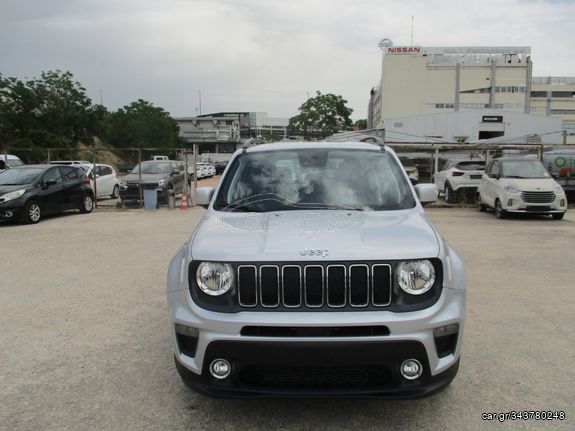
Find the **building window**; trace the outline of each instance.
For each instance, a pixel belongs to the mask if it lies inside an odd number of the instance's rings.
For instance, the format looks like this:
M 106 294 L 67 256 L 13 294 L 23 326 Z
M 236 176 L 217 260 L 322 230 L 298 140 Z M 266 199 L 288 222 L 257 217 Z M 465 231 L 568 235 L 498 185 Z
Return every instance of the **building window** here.
M 575 122 L 565 122 L 563 125 L 564 130 L 567 134 L 568 135 L 575 135 Z
M 479 140 L 490 139 L 498 137 L 504 136 L 504 132 L 502 131 L 479 131 Z
M 575 109 L 551 109 L 551 114 L 568 115 L 575 115 Z

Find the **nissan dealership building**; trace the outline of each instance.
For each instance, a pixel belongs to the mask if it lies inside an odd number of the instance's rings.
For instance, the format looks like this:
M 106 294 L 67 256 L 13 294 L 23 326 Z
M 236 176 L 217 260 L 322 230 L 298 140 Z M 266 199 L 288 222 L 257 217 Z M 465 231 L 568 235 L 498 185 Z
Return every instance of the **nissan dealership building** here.
M 450 142 L 510 142 L 575 143 L 575 78 L 561 77 L 532 77 L 531 47 L 439 47 L 393 46 L 392 42 L 386 39 L 379 44 L 383 52 L 382 69 L 380 82 L 371 90 L 368 111 L 368 127 L 386 129 L 386 140 L 419 142 L 443 140 Z

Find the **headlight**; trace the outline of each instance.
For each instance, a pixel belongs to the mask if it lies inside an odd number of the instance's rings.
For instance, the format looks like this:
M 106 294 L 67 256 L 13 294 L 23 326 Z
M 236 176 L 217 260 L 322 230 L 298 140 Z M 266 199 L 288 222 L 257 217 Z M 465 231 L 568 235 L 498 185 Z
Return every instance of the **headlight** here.
M 161 187 L 166 183 L 166 180 L 164 179 L 160 179 L 158 182 L 158 186 Z
M 561 185 L 557 184 L 554 190 L 556 193 L 560 194 L 564 192 L 564 191 Z
M 1 196 L 0 197 L 3 201 L 4 202 L 16 199 L 23 195 L 26 191 L 25 189 L 21 189 L 23 190 L 19 190 L 11 192 L 10 192 Z
M 196 273 L 196 281 L 201 290 L 205 293 L 212 296 L 218 296 L 222 295 L 231 289 L 235 283 L 233 268 L 228 264 L 209 262 L 202 262 L 198 267 Z
M 518 193 L 519 191 L 514 185 L 510 184 L 505 184 L 504 186 L 504 190 L 509 193 Z
M 418 261 L 412 261 L 402 262 L 397 266 L 396 274 L 398 283 L 402 290 L 413 295 L 421 295 L 428 291 L 433 286 L 435 279 L 435 270 L 433 264 L 428 260 L 420 260 Z
M 120 186 L 124 188 L 126 188 L 128 183 L 126 182 L 128 181 L 123 180 L 120 182 Z

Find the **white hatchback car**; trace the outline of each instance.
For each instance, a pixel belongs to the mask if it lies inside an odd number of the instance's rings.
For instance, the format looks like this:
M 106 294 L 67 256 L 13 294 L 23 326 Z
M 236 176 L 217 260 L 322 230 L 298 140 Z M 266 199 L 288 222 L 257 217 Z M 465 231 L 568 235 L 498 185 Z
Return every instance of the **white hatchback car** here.
M 110 197 L 115 200 L 119 197 L 120 187 L 116 172 L 112 166 L 104 164 L 96 164 L 96 177 L 97 199 Z M 93 191 L 94 189 L 93 164 L 85 164 L 81 166 L 90 180 L 90 185 Z
M 509 213 L 534 213 L 550 215 L 557 220 L 562 219 L 567 209 L 567 198 L 563 189 L 550 175 L 539 160 L 520 158 L 503 158 L 494 160 L 488 166 L 481 180 L 479 187 L 479 208 L 482 212 L 488 207 L 494 208 L 497 218 L 503 218 Z
M 477 189 L 480 183 L 485 167 L 485 162 L 482 160 L 449 160 L 441 171 L 436 174 L 435 179 L 435 183 L 440 191 L 444 194 L 445 200 L 450 203 L 457 201 L 457 195 L 460 191 L 472 189 Z

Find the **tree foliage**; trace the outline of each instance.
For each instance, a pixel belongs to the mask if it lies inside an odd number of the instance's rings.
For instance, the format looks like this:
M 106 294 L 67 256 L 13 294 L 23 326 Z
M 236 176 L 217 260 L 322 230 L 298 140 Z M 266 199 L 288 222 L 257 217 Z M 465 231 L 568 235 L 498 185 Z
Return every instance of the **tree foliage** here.
M 317 90 L 315 97 L 309 99 L 299 107 L 300 113 L 289 120 L 289 126 L 290 134 L 302 136 L 306 139 L 315 138 L 323 138 L 343 130 L 351 130 L 353 124 L 350 115 L 354 111 L 346 106 L 347 101 L 338 95 L 330 94 L 323 94 Z
M 353 129 L 356 130 L 366 130 L 367 128 L 367 119 L 360 119 L 356 121 L 355 121 L 353 125 Z
M 0 76 L 0 144 L 16 148 L 57 147 L 73 147 L 78 141 L 91 142 L 96 123 L 94 116 L 94 109 L 84 87 L 74 80 L 71 72 L 56 71 L 42 72 L 41 77 L 25 81 L 21 81 L 16 78 Z
M 167 148 L 180 146 L 182 143 L 179 137 L 179 128 L 177 124 L 163 108 L 154 106 L 152 103 L 140 99 L 128 105 L 109 115 L 106 124 L 105 140 L 113 147 L 163 147 Z

